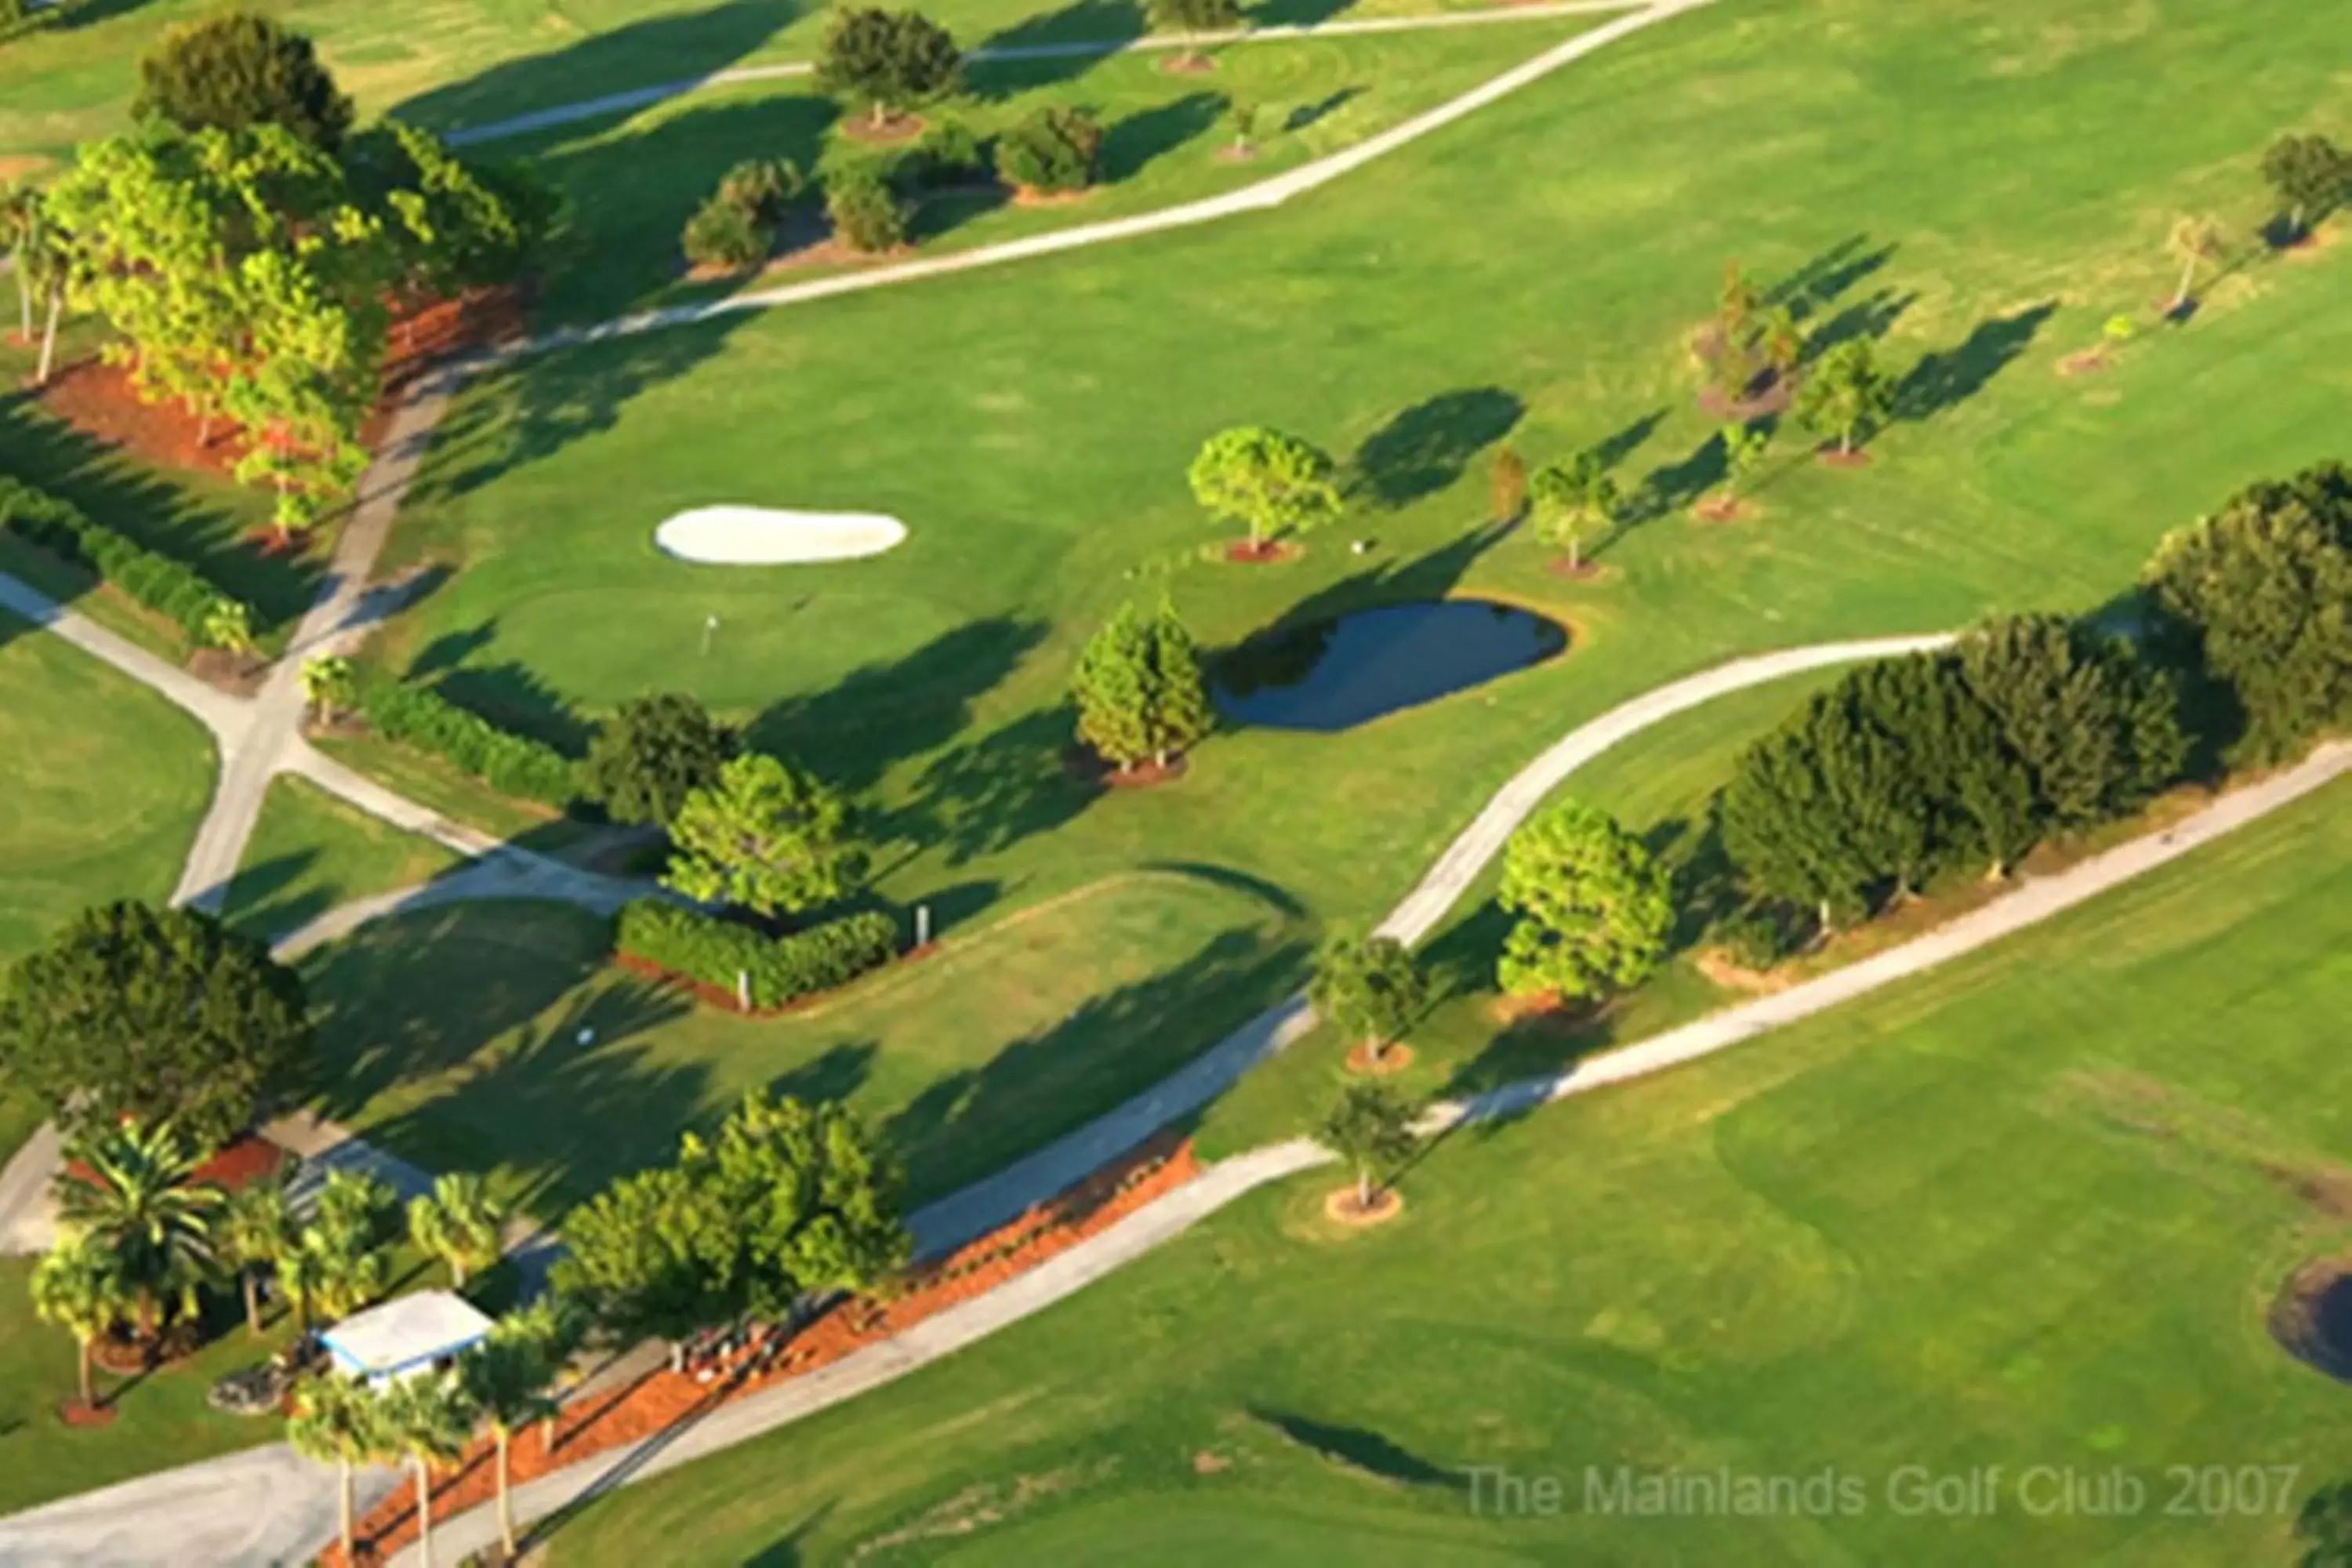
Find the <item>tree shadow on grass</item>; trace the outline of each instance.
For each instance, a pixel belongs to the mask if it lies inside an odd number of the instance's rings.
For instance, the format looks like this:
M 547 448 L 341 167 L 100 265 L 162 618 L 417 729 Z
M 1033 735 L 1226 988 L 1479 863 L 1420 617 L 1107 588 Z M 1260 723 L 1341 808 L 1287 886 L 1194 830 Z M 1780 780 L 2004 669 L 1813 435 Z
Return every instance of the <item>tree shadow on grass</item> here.
M 446 669 L 432 685 L 441 696 L 503 728 L 532 737 L 575 759 L 583 756 L 596 727 L 574 711 L 570 701 L 537 672 L 512 659 L 492 664 L 466 664 Z
M 1979 322 L 1958 346 L 1926 353 L 1901 380 L 1893 396 L 1894 418 L 1916 422 L 1955 406 L 1975 395 L 2029 347 L 2042 325 L 2057 310 L 2056 301 L 2046 301 Z
M 1036 709 L 975 739 L 957 744 L 927 762 L 909 798 L 880 824 L 895 835 L 940 850 L 950 868 L 1001 851 L 1038 834 L 1052 831 L 1076 817 L 1098 795 L 1098 788 L 1075 776 L 1064 758 L 1073 742 L 1073 716 L 1065 705 Z
M 1103 183 L 1115 184 L 1138 175 L 1151 161 L 1204 134 L 1215 125 L 1223 111 L 1223 99 L 1215 93 L 1200 90 L 1128 116 L 1107 128 L 1097 163 Z
M 699 10 L 658 16 L 586 37 L 558 49 L 502 62 L 463 80 L 434 87 L 404 100 L 393 112 L 400 119 L 443 132 L 665 82 L 694 80 L 733 64 L 765 43 L 806 8 L 793 0 L 729 0 Z
M 1516 395 L 1497 387 L 1488 386 L 1441 394 L 1402 410 L 1361 442 L 1354 455 L 1349 489 L 1391 508 L 1402 506 L 1447 488 L 1460 479 L 1473 458 L 1507 435 L 1524 416 L 1525 405 Z
M 1212 938 L 1184 959 L 1147 980 L 1109 989 L 1082 1004 L 1061 1021 L 1011 1042 L 982 1067 L 950 1072 L 887 1120 L 884 1137 L 908 1160 L 910 1205 L 943 1195 L 1097 1117 L 1158 1081 L 1291 990 L 1302 975 L 1308 950 L 1302 939 L 1273 939 L 1253 929 L 1230 929 Z
M 1328 118 L 1370 89 L 1361 85 L 1351 84 L 1334 90 L 1319 100 L 1293 106 L 1282 119 L 1280 128 L 1287 133 L 1302 131 Z
M 900 658 L 863 666 L 821 691 L 784 699 L 767 709 L 747 727 L 746 740 L 752 747 L 793 758 L 844 788 L 859 791 L 871 786 L 895 760 L 928 753 L 959 737 L 971 722 L 972 705 L 1008 677 L 1045 637 L 1044 623 L 999 616 L 962 623 Z
M 1467 1476 L 1421 1458 L 1381 1434 L 1369 1429 L 1318 1421 L 1299 1414 L 1252 1405 L 1246 1407 L 1248 1415 L 1328 1461 L 1380 1480 L 1458 1490 L 1467 1489 Z
M 1897 248 L 1891 243 L 1873 249 L 1866 235 L 1857 234 L 1833 244 L 1759 293 L 1759 301 L 1765 309 L 1786 308 L 1800 324 L 1819 314 L 1827 305 L 1885 267 Z
M 1129 41 L 1143 37 L 1148 27 L 1143 9 L 1137 0 L 1074 0 L 1057 9 L 1030 16 L 989 36 L 979 47 L 985 52 L 1049 50 L 1055 52 L 1018 58 L 982 58 L 967 65 L 966 79 L 972 95 L 984 100 L 1003 100 L 1035 89 L 1076 80 L 1108 53 L 1066 46 Z

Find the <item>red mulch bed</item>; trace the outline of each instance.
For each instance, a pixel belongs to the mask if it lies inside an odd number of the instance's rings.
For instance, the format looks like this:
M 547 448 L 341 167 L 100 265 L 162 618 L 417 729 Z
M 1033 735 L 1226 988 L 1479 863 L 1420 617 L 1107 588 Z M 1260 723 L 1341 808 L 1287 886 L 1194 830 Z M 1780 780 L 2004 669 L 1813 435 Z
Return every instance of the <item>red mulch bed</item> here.
M 868 114 L 859 114 L 840 124 L 841 132 L 851 140 L 871 145 L 885 145 L 906 142 L 919 137 L 926 128 L 927 122 L 923 116 L 912 114 L 892 115 L 877 125 Z
M 1401 1042 L 1391 1042 L 1376 1054 L 1367 1043 L 1360 1042 L 1349 1049 L 1344 1059 L 1345 1070 L 1353 1076 L 1388 1077 L 1402 1071 L 1412 1062 L 1415 1054 L 1411 1047 Z
M 1601 565 L 1588 559 L 1571 563 L 1566 556 L 1551 558 L 1547 563 L 1547 568 L 1553 575 L 1574 581 L 1589 581 L 1599 576 L 1603 569 Z
M 1727 523 L 1739 521 L 1749 515 L 1750 509 L 1746 501 L 1737 497 L 1710 496 L 1702 500 L 1691 508 L 1692 515 L 1701 521 L 1712 523 Z
M 1872 460 L 1870 455 L 1866 450 L 1842 451 L 1832 446 L 1818 450 L 1817 459 L 1822 465 L 1832 468 L 1853 469 L 1868 467 Z
M 1063 752 L 1064 770 L 1076 781 L 1092 787 L 1118 789 L 1145 789 L 1182 778 L 1189 770 L 1189 758 L 1181 753 L 1164 763 L 1147 763 L 1128 768 L 1114 768 L 1088 747 L 1073 745 Z
M 287 1151 L 256 1132 L 248 1131 L 221 1149 L 195 1168 L 191 1180 L 214 1182 L 234 1192 L 262 1177 L 276 1173 L 288 1159 Z M 95 1173 L 79 1161 L 68 1161 L 62 1173 L 88 1182 Z
M 87 1405 L 77 1398 L 59 1402 L 55 1408 L 58 1418 L 68 1427 L 85 1428 L 103 1426 L 111 1423 L 118 1415 L 115 1407 L 107 1404 Z
M 1162 73 L 1172 75 L 1193 75 L 1208 73 L 1215 69 L 1215 60 L 1207 54 L 1180 50 L 1163 57 L 1156 68 Z
M 976 1298 L 1111 1226 L 1144 1204 L 1192 1179 L 1200 1170 L 1190 1140 L 1163 1133 L 1065 1192 L 943 1258 L 914 1268 L 887 1300 L 857 1296 L 838 1304 L 796 1332 L 758 1334 L 735 1355 L 684 1374 L 662 1369 L 559 1415 L 551 1449 L 536 1430 L 517 1436 L 511 1449 L 512 1480 L 518 1484 L 611 1448 L 644 1439 L 738 1397 L 809 1373 L 890 1338 L 954 1305 Z M 431 1493 L 436 1520 L 495 1500 L 495 1447 L 485 1438 L 442 1475 Z M 382 1561 L 415 1537 L 414 1488 L 404 1486 L 359 1521 L 362 1561 Z M 319 1558 L 331 1568 L 342 1562 L 338 1543 Z
M 1274 564 L 1297 559 L 1304 553 L 1303 546 L 1286 541 L 1268 541 L 1255 544 L 1245 540 L 1229 544 L 1223 552 L 1226 562 L 1242 564 Z
M 2106 352 L 2101 349 L 2092 349 L 2069 353 L 2057 362 L 2057 374 L 2063 377 L 2074 377 L 2101 372 L 2107 368 L 2110 362 Z
M 688 993 L 704 1005 L 752 1018 L 772 1018 L 803 1011 L 845 987 L 803 994 L 781 1006 L 743 1008 L 734 992 L 667 968 L 646 957 L 615 950 L 611 960 L 617 967 Z M 885 969 L 920 960 L 938 951 L 937 942 L 901 953 L 890 962 L 855 978 L 852 984 Z
M 76 429 L 155 466 L 228 475 L 249 446 L 235 421 L 215 417 L 208 430 L 177 401 L 151 404 L 140 399 L 127 369 L 92 358 L 61 367 L 39 394 L 46 409 Z M 362 432 L 363 444 L 373 448 L 389 420 L 395 392 L 421 370 L 459 349 L 496 341 L 521 331 L 527 295 L 519 286 L 480 290 L 422 308 L 394 321 L 389 339 L 384 371 L 385 394 Z

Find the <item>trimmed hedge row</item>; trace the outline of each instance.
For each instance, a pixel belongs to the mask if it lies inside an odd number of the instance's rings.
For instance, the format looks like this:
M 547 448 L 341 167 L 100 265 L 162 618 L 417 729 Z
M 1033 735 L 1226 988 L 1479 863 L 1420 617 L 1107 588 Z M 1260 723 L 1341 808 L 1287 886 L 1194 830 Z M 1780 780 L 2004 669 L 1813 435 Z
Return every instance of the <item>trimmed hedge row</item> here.
M 581 794 L 575 763 L 549 744 L 503 730 L 424 686 L 379 677 L 362 680 L 356 694 L 359 710 L 373 728 L 386 739 L 441 756 L 503 794 L 537 801 L 560 810 L 568 808 Z
M 894 958 L 898 948 L 898 922 L 888 914 L 872 910 L 839 918 L 775 940 L 748 927 L 662 900 L 641 900 L 625 906 L 617 916 L 615 943 L 617 950 L 731 995 L 737 992 L 739 975 L 748 977 L 751 1005 L 756 1009 L 777 1008 L 803 996 L 837 987 Z
M 174 621 L 192 640 L 201 642 L 207 617 L 216 605 L 236 601 L 186 564 L 154 552 L 90 518 L 71 504 L 8 476 L 0 475 L 0 526 L 100 575 L 142 605 Z M 253 605 L 244 605 L 248 625 L 261 624 Z

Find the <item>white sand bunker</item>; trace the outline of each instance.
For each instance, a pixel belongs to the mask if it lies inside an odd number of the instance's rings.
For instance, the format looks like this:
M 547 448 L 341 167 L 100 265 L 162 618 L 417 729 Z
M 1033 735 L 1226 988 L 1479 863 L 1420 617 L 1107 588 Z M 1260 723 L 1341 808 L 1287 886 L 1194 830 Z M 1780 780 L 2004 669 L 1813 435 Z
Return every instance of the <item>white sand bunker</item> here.
M 769 564 L 849 560 L 877 554 L 897 546 L 908 532 L 901 521 L 881 514 L 803 511 L 738 506 L 715 506 L 690 510 L 672 516 L 658 526 L 654 536 L 657 549 L 675 558 L 704 563 Z

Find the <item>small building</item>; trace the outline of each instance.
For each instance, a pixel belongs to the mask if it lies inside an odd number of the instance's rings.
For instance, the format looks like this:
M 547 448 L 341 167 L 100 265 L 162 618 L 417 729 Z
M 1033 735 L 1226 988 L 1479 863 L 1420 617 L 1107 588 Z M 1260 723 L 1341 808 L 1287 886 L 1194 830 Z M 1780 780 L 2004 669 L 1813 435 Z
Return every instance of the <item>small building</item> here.
M 432 1289 L 411 1293 L 351 1316 L 324 1331 L 319 1338 L 340 1372 L 379 1386 L 430 1370 L 445 1370 L 463 1352 L 489 1333 L 493 1321 L 453 1291 Z

